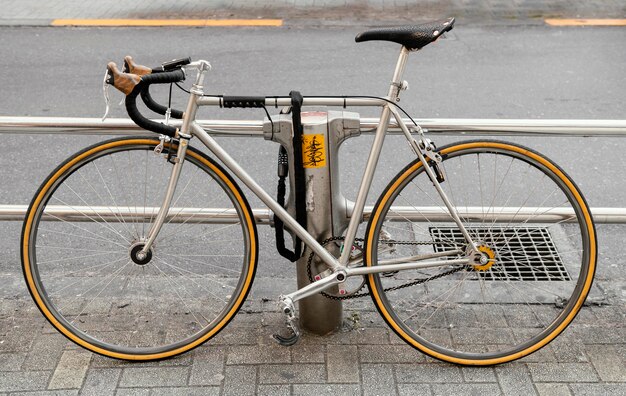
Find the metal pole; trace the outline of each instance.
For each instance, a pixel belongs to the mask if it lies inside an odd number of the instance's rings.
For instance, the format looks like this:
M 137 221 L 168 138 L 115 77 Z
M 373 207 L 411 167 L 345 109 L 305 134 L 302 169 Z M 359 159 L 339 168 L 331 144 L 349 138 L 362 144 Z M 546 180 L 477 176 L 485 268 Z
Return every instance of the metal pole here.
M 342 234 L 348 223 L 346 216 L 345 199 L 340 192 L 338 151 L 341 143 L 348 137 L 344 132 L 345 112 L 329 112 L 322 115 L 310 115 L 302 112 L 302 121 L 304 129 L 303 144 L 303 155 L 306 183 L 307 229 L 320 243 L 330 237 Z M 329 299 L 318 293 L 299 301 L 299 319 L 301 328 L 318 335 L 330 334 L 341 327 L 343 314 L 341 301 Z M 297 284 L 300 289 L 310 284 L 309 271 L 314 275 L 322 272 L 327 268 L 318 260 L 313 260 L 309 270 L 309 256 L 311 252 L 307 247 L 302 257 L 297 262 Z M 335 257 L 339 257 L 339 248 L 334 242 L 325 246 Z M 358 130 L 358 115 L 353 115 L 353 128 Z M 328 291 L 336 294 L 339 289 L 335 286 Z

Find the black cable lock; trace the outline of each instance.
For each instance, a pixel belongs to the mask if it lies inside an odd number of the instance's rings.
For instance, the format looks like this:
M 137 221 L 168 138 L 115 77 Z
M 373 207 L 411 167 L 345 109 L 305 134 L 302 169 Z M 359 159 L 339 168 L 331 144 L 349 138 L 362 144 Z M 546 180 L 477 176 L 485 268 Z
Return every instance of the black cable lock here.
M 303 228 L 307 229 L 306 204 L 306 185 L 302 155 L 302 140 L 303 128 L 301 120 L 301 112 L 303 101 L 302 95 L 297 91 L 291 91 L 289 95 L 291 98 L 291 109 L 293 125 L 293 142 L 294 156 L 295 202 L 296 220 Z M 297 261 L 302 255 L 302 241 L 295 235 L 294 251 L 291 251 L 285 247 L 284 230 L 284 224 L 282 220 L 274 215 L 276 244 L 279 254 L 284 257 L 293 262 Z M 285 180 L 288 174 L 288 154 L 286 149 L 281 145 L 279 150 L 278 163 L 278 173 L 279 179 L 277 191 L 277 202 L 284 207 L 285 203 L 285 195 L 286 191 Z

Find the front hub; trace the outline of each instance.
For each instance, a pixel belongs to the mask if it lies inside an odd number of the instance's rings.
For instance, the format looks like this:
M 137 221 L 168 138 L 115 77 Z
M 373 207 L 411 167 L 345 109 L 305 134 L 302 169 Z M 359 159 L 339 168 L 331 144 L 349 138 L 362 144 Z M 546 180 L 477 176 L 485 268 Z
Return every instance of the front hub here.
M 146 252 L 142 254 L 142 250 L 145 245 L 143 242 L 139 242 L 132 245 L 130 249 L 130 257 L 133 262 L 138 265 L 142 266 L 147 264 L 151 261 L 152 257 L 152 248 Z

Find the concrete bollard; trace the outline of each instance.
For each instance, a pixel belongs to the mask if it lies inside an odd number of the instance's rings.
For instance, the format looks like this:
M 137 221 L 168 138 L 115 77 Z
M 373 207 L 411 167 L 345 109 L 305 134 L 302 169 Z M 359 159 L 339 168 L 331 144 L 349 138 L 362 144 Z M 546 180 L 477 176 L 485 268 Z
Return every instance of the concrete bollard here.
M 360 122 L 358 113 L 338 111 L 327 112 L 302 112 L 303 136 L 303 163 L 305 168 L 307 229 L 320 243 L 333 236 L 341 236 L 348 224 L 347 201 L 340 191 L 338 153 L 341 143 L 350 137 L 360 135 Z M 299 318 L 301 328 L 318 335 L 326 335 L 340 328 L 342 321 L 342 305 L 340 300 L 333 300 L 318 294 L 299 301 Z M 271 125 L 266 121 L 264 130 L 266 138 L 282 144 L 287 150 L 289 158 L 293 158 L 291 115 L 280 115 L 273 118 L 275 132 L 271 133 Z M 310 250 L 305 248 L 303 256 L 297 262 L 297 287 L 301 288 L 309 284 L 308 262 Z M 290 185 L 289 198 L 286 206 L 291 215 L 295 215 L 294 188 L 295 183 L 293 161 L 289 165 Z M 329 251 L 339 257 L 339 247 L 334 244 L 328 244 Z M 312 265 L 320 264 L 314 259 Z M 331 288 L 330 292 L 338 293 Z M 324 271 L 321 267 L 317 272 Z

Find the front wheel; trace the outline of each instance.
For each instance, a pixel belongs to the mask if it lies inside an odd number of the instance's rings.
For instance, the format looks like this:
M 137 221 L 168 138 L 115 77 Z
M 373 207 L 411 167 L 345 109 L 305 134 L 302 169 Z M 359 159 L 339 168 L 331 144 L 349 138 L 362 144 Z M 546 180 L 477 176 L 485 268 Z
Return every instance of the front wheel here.
M 440 149 L 443 160 L 439 165 L 445 176 L 442 187 L 485 260 L 459 265 L 450 265 L 369 275 L 367 280 L 373 300 L 384 319 L 404 341 L 423 352 L 440 360 L 467 365 L 492 365 L 515 360 L 538 350 L 559 335 L 578 313 L 591 287 L 596 263 L 596 236 L 591 214 L 581 193 L 568 176 L 547 158 L 525 147 L 497 141 L 473 141 L 449 146 Z M 366 266 L 374 266 L 392 263 L 457 259 L 465 258 L 471 250 L 419 161 L 414 161 L 398 174 L 382 194 L 373 211 L 367 230 Z
M 229 175 L 211 159 L 197 150 L 189 148 L 174 197 L 162 228 L 147 255 L 140 254 L 164 197 L 172 166 L 163 156 L 154 154 L 159 139 L 141 137 L 117 139 L 97 144 L 78 153 L 59 166 L 42 185 L 31 203 L 22 232 L 22 256 L 23 270 L 29 290 L 36 304 L 51 324 L 72 341 L 96 353 L 115 358 L 134 360 L 151 360 L 167 358 L 194 348 L 215 335 L 231 320 L 243 303 L 252 283 L 256 267 L 258 246 L 256 229 L 251 210 L 242 192 Z M 176 145 L 165 144 L 164 151 L 176 151 Z

